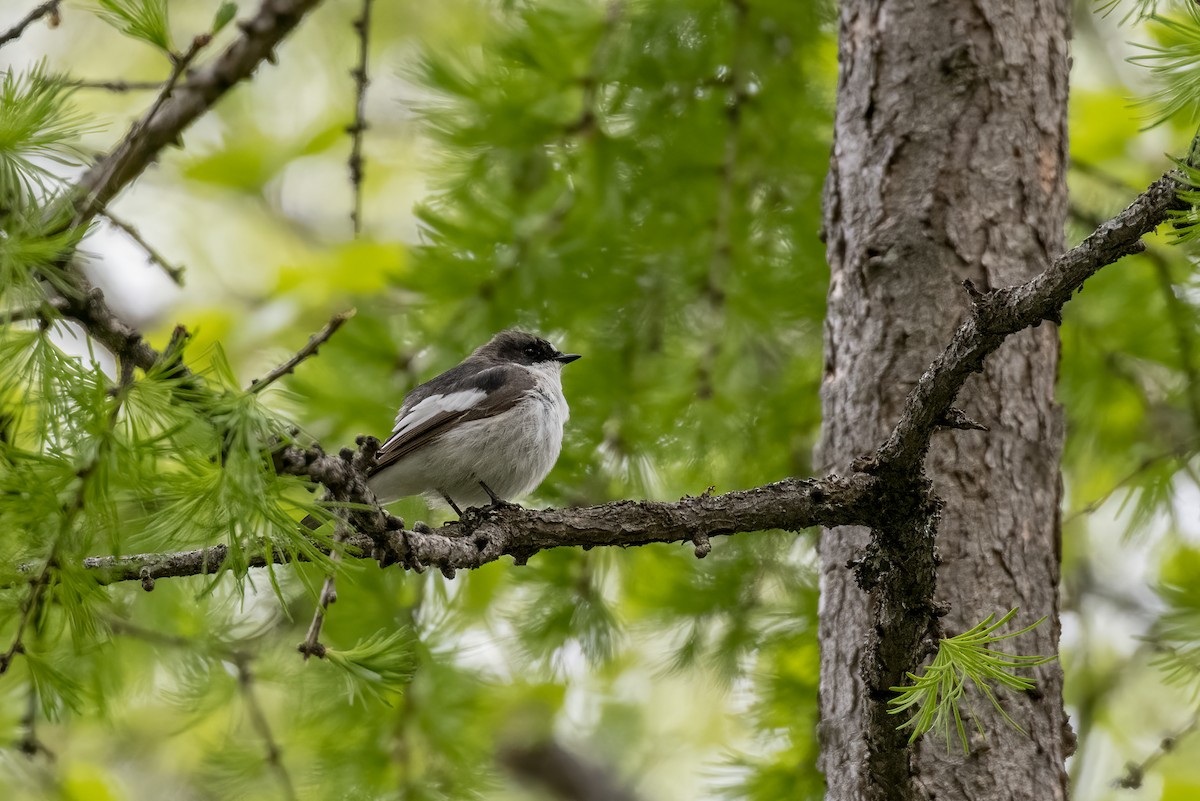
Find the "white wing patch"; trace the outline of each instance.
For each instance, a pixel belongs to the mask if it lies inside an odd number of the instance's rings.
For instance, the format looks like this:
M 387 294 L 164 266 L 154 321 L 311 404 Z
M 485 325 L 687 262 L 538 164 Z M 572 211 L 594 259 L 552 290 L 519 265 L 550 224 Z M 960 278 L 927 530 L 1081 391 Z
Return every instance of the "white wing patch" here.
M 461 412 L 471 409 L 486 397 L 487 393 L 479 389 L 472 389 L 444 394 L 432 395 L 422 400 L 409 409 L 401 409 L 396 418 L 392 439 L 413 429 L 441 414 L 449 412 Z

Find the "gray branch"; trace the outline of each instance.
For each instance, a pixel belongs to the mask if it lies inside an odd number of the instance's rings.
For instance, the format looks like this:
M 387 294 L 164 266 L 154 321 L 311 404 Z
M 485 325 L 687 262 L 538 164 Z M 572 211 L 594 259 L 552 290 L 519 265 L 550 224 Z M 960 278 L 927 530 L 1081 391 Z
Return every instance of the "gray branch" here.
M 818 480 L 789 479 L 762 487 L 712 496 L 688 497 L 676 502 L 622 501 L 581 508 L 528 510 L 517 507 L 466 510 L 462 519 L 435 530 L 405 530 L 396 518 L 381 512 L 353 512 L 351 518 L 359 532 L 346 539 L 347 556 L 397 562 L 412 568 L 434 567 L 451 576 L 457 569 L 473 569 L 510 555 L 519 565 L 538 552 L 558 547 L 638 546 L 653 543 L 692 542 L 698 557 L 708 553 L 709 537 L 770 529 L 800 530 L 818 525 L 835 526 L 875 519 L 871 507 L 876 480 L 863 474 L 847 478 L 830 477 Z M 223 569 L 229 553 L 224 544 L 190 551 L 86 558 L 84 565 L 101 585 L 137 579 L 150 590 L 157 579 L 213 574 Z M 350 463 L 340 457 L 322 456 L 310 468 L 337 487 L 360 481 Z M 263 550 L 248 558 L 250 568 L 293 561 L 294 556 L 276 549 L 270 556 Z
M 63 0 L 49 0 L 33 9 L 15 25 L 0 35 L 0 47 L 19 38 L 23 34 L 27 27 L 43 17 L 49 15 L 52 28 L 58 24 L 59 6 Z
M 755 489 L 666 503 L 625 501 L 586 508 L 533 511 L 510 508 L 469 511 L 461 521 L 434 531 L 410 531 L 377 507 L 363 474 L 346 455 L 331 458 L 318 450 L 285 449 L 274 455 L 280 472 L 306 476 L 326 487 L 332 500 L 360 507 L 348 516 L 357 533 L 348 543 L 351 553 L 400 562 L 412 570 L 433 564 L 451 576 L 456 569 L 472 569 L 507 554 L 520 563 L 539 551 L 555 547 L 633 546 L 657 542 L 693 541 L 698 557 L 708 553 L 710 537 L 770 529 L 798 530 L 812 526 L 866 525 L 885 530 L 919 479 L 930 438 L 938 428 L 979 427 L 951 407 L 966 380 L 1009 335 L 1047 320 L 1058 322 L 1061 308 L 1094 272 L 1124 256 L 1144 249 L 1141 237 L 1166 220 L 1170 211 L 1184 207 L 1175 195 L 1179 180 L 1173 172 L 1158 180 L 1125 211 L 1098 227 L 1083 243 L 1060 256 L 1046 271 L 1023 285 L 981 293 L 968 284 L 973 309 L 946 349 L 919 380 L 889 438 L 874 455 L 857 460 L 848 479 L 834 475 L 808 480 L 790 479 Z M 239 24 L 243 34 L 208 65 L 188 74 L 132 127 L 125 139 L 81 178 L 70 197 L 77 221 L 89 220 L 140 174 L 199 117 L 237 83 L 249 77 L 320 0 L 264 0 L 254 17 Z M 81 322 L 92 337 L 117 354 L 123 362 L 148 370 L 164 357 L 118 318 L 81 273 L 72 271 L 78 292 L 65 300 L 64 314 Z M 89 558 L 85 564 L 102 583 L 139 579 L 149 587 L 157 578 L 215 573 L 229 556 L 223 545 L 189 552 Z M 251 567 L 289 560 L 288 554 L 275 553 L 251 559 Z M 182 364 L 171 367 L 180 375 L 188 374 Z
M 179 144 L 181 133 L 233 87 L 250 76 L 262 62 L 273 60 L 275 48 L 321 0 L 265 0 L 253 17 L 238 24 L 243 34 L 209 64 L 192 72 L 159 104 L 134 124 L 129 133 L 118 146 L 81 177 L 73 194 L 76 211 L 82 220 L 89 219 L 101 210 L 114 196 L 145 171 L 167 145 Z
M 1043 273 L 1021 286 L 981 293 L 968 286 L 974 300 L 971 315 L 959 328 L 947 349 L 928 369 L 909 396 L 899 422 L 876 454 L 858 460 L 847 478 L 834 474 L 818 479 L 790 479 L 749 490 L 685 498 L 677 502 L 622 501 L 589 507 L 533 511 L 519 508 L 468 510 L 461 520 L 436 530 L 405 530 L 401 522 L 380 509 L 350 451 L 331 457 L 318 449 L 285 448 L 274 455 L 278 472 L 308 477 L 326 487 L 333 500 L 358 506 L 348 517 L 357 533 L 347 540 L 348 555 L 378 558 L 383 565 L 398 562 L 415 571 L 433 565 L 451 577 L 457 569 L 473 569 L 507 555 L 520 564 L 538 552 L 557 547 L 629 546 L 690 541 L 701 558 L 709 552 L 709 537 L 775 529 L 797 531 L 814 526 L 862 525 L 888 530 L 909 501 L 931 437 L 937 429 L 975 427 L 951 406 L 964 382 L 1009 335 L 1047 320 L 1058 321 L 1061 308 L 1089 277 L 1106 265 L 1145 248 L 1140 238 L 1166 220 L 1170 211 L 1183 207 L 1176 196 L 1177 178 L 1171 173 L 1152 184 L 1129 208 L 1103 224 L 1081 244 L 1063 254 Z M 85 563 L 101 583 L 179 577 L 213 573 L 221 569 L 229 553 L 223 545 L 185 552 L 90 558 Z M 278 552 L 252 557 L 250 567 L 290 561 L 290 554 Z M 869 555 L 857 566 L 867 586 L 875 565 Z M 923 513 L 924 506 L 907 512 Z
M 940 420 L 946 418 L 961 388 L 972 373 L 981 372 L 985 359 L 1011 335 L 1046 320 L 1061 324 L 1061 309 L 1095 272 L 1125 256 L 1143 251 L 1146 245 L 1140 239 L 1168 219 L 1170 211 L 1188 208 L 1176 197 L 1180 182 L 1177 173 L 1171 172 L 1158 179 L 1126 209 L 1101 225 L 1080 244 L 1059 256 L 1046 270 L 1022 285 L 981 293 L 967 282 L 966 287 L 973 300 L 970 317 L 960 325 L 946 349 L 930 366 L 907 397 L 901 417 L 885 443 L 864 468 L 871 471 L 896 470 L 908 473 L 921 467 L 932 434 Z
M 209 64 L 190 72 L 133 124 L 125 138 L 81 177 L 67 197 L 74 213 L 62 215 L 76 226 L 92 219 L 114 197 L 143 173 L 168 145 L 179 145 L 183 131 L 237 84 L 248 78 L 263 61 L 273 61 L 275 48 L 321 0 L 265 0 L 252 18 L 238 23 L 243 34 Z M 92 337 L 124 361 L 144 370 L 151 369 L 162 356 L 142 338 L 141 333 L 121 320 L 105 302 L 102 294 L 78 270 L 68 269 L 77 291 L 69 297 L 65 315 L 82 323 Z

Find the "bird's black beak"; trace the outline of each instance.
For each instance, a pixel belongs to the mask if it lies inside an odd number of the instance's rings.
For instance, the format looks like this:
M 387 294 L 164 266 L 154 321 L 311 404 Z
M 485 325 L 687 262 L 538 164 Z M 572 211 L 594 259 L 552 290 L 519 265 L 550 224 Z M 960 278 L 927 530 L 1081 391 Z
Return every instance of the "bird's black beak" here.
M 564 365 L 575 361 L 581 358 L 581 354 L 560 354 L 554 357 L 554 360 Z

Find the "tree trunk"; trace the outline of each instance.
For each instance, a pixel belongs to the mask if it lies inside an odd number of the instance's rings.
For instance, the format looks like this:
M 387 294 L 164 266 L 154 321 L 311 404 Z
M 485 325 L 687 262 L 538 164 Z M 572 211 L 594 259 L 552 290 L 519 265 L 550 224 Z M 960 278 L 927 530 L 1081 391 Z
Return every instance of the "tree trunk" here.
M 845 471 L 853 458 L 871 453 L 899 417 L 903 398 L 969 310 L 965 278 L 982 291 L 1023 281 L 1040 271 L 1063 249 L 1070 4 L 1064 0 L 947 0 L 842 0 L 835 142 L 826 189 L 825 229 L 830 273 L 823 394 L 824 430 L 818 458 L 824 468 Z M 1050 617 L 1039 629 L 1014 641 L 1012 648 L 1026 654 L 1056 654 L 1059 635 L 1058 604 L 1061 417 L 1053 399 L 1058 353 L 1057 329 L 1050 322 L 1011 338 L 965 389 L 957 404 L 991 431 L 947 432 L 935 436 L 926 467 L 937 495 L 946 502 L 938 530 L 938 601 L 949 604 L 944 630 L 959 633 L 989 615 L 1020 606 L 1019 623 Z M 871 751 L 881 747 L 876 712 L 889 694 L 866 686 L 864 661 L 876 643 L 871 610 L 878 599 L 860 589 L 846 563 L 868 542 L 865 528 L 825 530 L 821 543 L 821 710 L 822 764 L 832 801 L 886 798 L 993 799 L 1065 799 L 1064 761 L 1074 744 L 1062 706 L 1062 673 L 1056 662 L 1037 669 L 1037 692 L 1001 695 L 1007 711 L 1029 734 L 1015 731 L 977 694 L 972 705 L 986 731 L 986 741 L 973 734 L 971 756 L 931 735 L 909 748 L 903 782 L 879 770 Z

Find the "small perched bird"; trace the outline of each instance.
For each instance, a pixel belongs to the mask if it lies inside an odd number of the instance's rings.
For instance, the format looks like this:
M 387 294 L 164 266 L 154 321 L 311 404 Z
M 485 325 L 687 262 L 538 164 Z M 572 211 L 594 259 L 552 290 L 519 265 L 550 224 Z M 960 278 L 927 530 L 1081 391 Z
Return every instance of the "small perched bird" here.
M 507 330 L 497 334 L 458 365 L 415 388 L 403 399 L 391 437 L 380 447 L 367 481 L 382 503 L 413 495 L 445 500 L 456 513 L 467 507 L 507 502 L 531 492 L 545 478 L 560 454 L 564 425 L 570 414 L 560 385 L 563 366 L 580 358 L 579 354 L 564 354 L 542 338 L 521 331 Z

